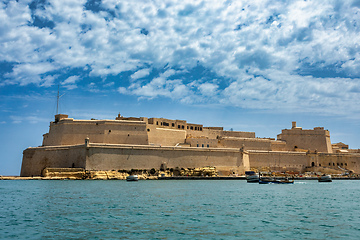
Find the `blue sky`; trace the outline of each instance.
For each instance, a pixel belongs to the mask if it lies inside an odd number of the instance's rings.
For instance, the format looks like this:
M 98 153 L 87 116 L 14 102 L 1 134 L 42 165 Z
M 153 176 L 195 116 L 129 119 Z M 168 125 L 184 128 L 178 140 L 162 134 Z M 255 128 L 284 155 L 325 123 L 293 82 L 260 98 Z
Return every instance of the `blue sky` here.
M 114 119 L 119 112 L 125 116 L 161 117 L 175 119 L 183 119 L 189 122 L 243 131 L 255 131 L 258 137 L 276 137 L 282 129 L 291 127 L 291 121 L 297 121 L 299 126 L 309 129 L 320 125 L 330 130 L 332 142 L 345 142 L 352 148 L 359 148 L 360 120 L 360 0 L 348 1 L 274 1 L 266 0 L 248 1 L 130 0 L 64 0 L 10 1 L 0 2 L 0 175 L 18 175 L 20 171 L 22 152 L 25 148 L 39 146 L 56 111 L 56 96 L 58 84 L 62 95 L 59 111 L 77 119 Z

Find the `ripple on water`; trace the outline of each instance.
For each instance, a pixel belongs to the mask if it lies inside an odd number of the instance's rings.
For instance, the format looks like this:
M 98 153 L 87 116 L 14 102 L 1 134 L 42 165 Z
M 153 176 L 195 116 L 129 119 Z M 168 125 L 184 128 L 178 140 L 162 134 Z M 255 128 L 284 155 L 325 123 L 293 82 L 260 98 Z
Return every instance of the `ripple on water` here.
M 132 184 L 121 181 L 2 181 L 0 189 L 0 203 L 7 208 L 0 208 L 0 230 L 2 238 L 33 239 L 49 238 L 54 239 L 72 238 L 81 239 L 87 238 L 98 239 L 130 238 L 151 239 L 234 239 L 282 238 L 286 239 L 305 238 L 311 239 L 338 238 L 356 239 L 360 234 L 360 207 L 357 201 L 360 196 L 360 186 L 351 181 L 340 181 L 334 184 L 321 185 L 314 181 L 301 181 L 289 186 L 248 184 L 244 181 L 142 181 Z

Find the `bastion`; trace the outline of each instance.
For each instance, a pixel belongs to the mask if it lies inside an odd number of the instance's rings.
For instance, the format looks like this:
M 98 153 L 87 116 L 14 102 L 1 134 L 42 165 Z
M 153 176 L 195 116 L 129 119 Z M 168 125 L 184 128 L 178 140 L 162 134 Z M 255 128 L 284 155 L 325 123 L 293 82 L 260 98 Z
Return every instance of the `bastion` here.
M 64 114 L 57 114 L 54 121 L 50 123 L 49 132 L 43 135 L 43 142 L 41 146 L 28 148 L 23 153 L 21 176 L 43 176 L 55 171 L 50 169 L 82 169 L 86 171 L 129 171 L 134 169 L 149 170 L 190 169 L 210 167 L 216 169 L 218 176 L 243 175 L 245 171 L 252 169 L 283 172 L 296 172 L 300 173 L 311 171 L 338 173 L 360 173 L 360 154 L 358 150 L 352 150 L 344 143 L 331 144 L 330 137 L 330 132 L 322 127 L 304 130 L 293 122 L 291 129 L 284 129 L 276 138 L 257 138 L 254 132 L 234 131 L 227 131 L 220 127 L 205 127 L 201 124 L 189 123 L 185 120 L 174 120 L 162 118 L 132 117 L 124 117 L 119 114 L 114 120 L 76 120 Z

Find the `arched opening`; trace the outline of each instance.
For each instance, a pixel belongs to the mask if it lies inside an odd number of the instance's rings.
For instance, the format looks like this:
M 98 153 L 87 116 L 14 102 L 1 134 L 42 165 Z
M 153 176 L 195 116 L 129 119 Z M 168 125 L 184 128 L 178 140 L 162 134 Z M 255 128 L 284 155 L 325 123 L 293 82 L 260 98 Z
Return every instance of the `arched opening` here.
M 314 167 L 315 165 L 314 161 L 313 163 L 312 161 L 311 166 Z

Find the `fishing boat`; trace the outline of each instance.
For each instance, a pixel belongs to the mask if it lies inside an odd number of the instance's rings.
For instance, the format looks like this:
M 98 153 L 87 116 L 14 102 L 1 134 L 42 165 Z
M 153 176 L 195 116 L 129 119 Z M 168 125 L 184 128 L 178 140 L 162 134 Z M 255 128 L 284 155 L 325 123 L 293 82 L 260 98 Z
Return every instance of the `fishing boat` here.
M 246 171 L 245 173 L 247 182 L 250 183 L 258 183 L 259 181 L 259 174 L 253 171 Z
M 138 181 L 138 175 L 131 175 L 126 177 L 126 181 Z
M 318 178 L 318 182 L 332 182 L 332 180 L 331 175 L 324 175 L 326 174 L 323 175 L 319 177 Z

